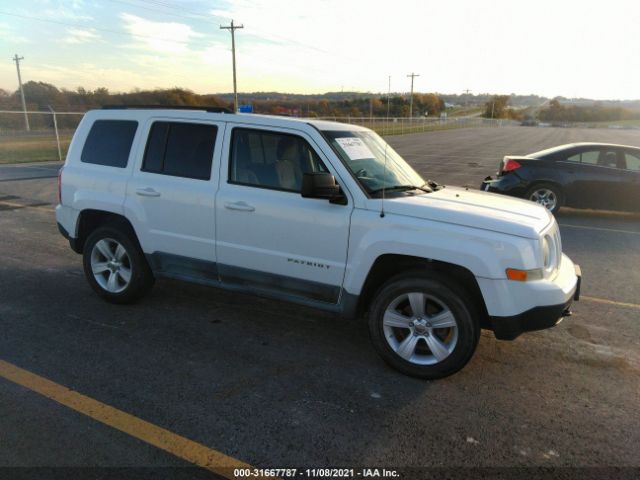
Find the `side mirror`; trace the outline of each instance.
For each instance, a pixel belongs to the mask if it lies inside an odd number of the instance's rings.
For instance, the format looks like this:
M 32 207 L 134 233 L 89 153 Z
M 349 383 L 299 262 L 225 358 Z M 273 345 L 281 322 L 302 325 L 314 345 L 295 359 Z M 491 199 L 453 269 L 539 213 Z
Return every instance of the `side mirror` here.
M 347 205 L 347 200 L 340 187 L 336 182 L 334 176 L 326 172 L 315 172 L 313 173 L 304 173 L 302 181 L 301 196 L 305 198 L 327 199 L 332 203 Z

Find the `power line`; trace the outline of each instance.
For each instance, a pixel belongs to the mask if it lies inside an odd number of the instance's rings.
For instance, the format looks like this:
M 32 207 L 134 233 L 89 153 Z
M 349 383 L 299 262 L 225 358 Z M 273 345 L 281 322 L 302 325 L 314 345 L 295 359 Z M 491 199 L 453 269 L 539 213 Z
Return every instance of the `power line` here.
M 142 9 L 152 12 L 158 13 L 169 16 L 182 18 L 190 20 L 196 20 L 199 22 L 205 23 L 205 22 L 209 23 L 209 21 L 204 19 L 196 18 L 191 15 L 182 15 L 178 13 L 172 12 L 168 12 L 129 2 L 122 0 L 111 0 L 109 1 L 129 6 L 132 7 Z M 211 17 L 217 17 L 212 15 Z
M 121 31 L 83 24 L 60 21 L 13 13 L 10 12 L 0 11 L 0 15 L 2 15 L 19 18 L 27 20 L 31 20 L 63 26 L 85 29 L 89 28 L 93 30 L 122 36 L 142 39 L 153 40 L 177 44 L 187 44 L 205 47 L 210 47 L 214 42 L 191 40 L 186 40 L 184 41 L 167 38 L 153 37 L 155 36 L 137 34 L 125 31 Z M 311 69 L 320 72 L 326 72 L 318 68 L 311 67 Z M 119 46 L 117 43 L 111 43 L 115 46 Z
M 203 20 L 209 22 L 211 17 L 226 20 L 229 18 L 219 15 L 210 14 L 206 15 L 202 13 L 191 10 L 186 10 L 181 6 L 173 5 L 169 3 L 155 0 L 138 0 L 153 5 L 160 6 L 177 11 L 190 14 Z M 333 55 L 333 53 L 323 49 L 286 37 L 269 32 L 252 26 L 252 30 L 266 36 L 277 39 L 286 44 L 293 44 L 312 50 L 327 54 Z M 160 10 L 155 10 L 157 12 L 166 15 L 174 16 L 174 13 L 164 12 Z M 122 0 L 112 0 L 121 3 L 123 3 Z M 154 10 L 145 7 L 140 7 L 145 9 Z M 185 17 L 190 19 L 193 17 Z
M 29 121 L 28 118 L 24 93 L 21 77 L 20 66 L 20 61 L 24 59 L 24 57 L 19 57 L 16 53 L 13 58 L 13 59 L 16 64 L 18 80 L 19 80 L 19 86 L 21 97 L 24 114 L 25 125 L 26 131 L 30 131 Z
M 234 25 L 234 22 L 232 18 L 230 26 L 220 26 L 220 29 L 229 30 L 231 34 L 232 42 L 232 51 L 233 73 L 234 102 L 234 113 L 238 111 L 238 101 L 236 79 L 236 71 L 235 48 L 235 29 L 242 29 L 245 27 L 242 25 Z
M 114 30 L 88 25 L 59 21 L 24 15 L 0 11 L 0 15 L 5 15 L 30 20 L 38 21 L 72 27 L 79 28 L 90 28 L 93 30 L 114 34 L 138 38 L 155 40 L 180 44 L 189 43 L 204 46 L 210 46 L 210 43 L 200 42 L 191 40 L 187 41 L 143 35 L 122 31 Z

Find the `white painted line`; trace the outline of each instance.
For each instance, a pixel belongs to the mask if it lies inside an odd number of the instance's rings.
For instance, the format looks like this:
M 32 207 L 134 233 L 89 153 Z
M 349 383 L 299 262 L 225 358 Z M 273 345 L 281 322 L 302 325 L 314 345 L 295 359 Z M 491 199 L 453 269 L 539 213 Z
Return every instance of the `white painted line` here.
M 629 303 L 627 302 L 622 302 L 606 299 L 600 298 L 581 295 L 580 300 L 590 301 L 592 302 L 605 304 L 634 309 L 640 309 L 640 304 Z
M 603 231 L 615 233 L 623 233 L 627 234 L 640 235 L 640 231 L 634 231 L 618 229 L 607 228 L 601 227 L 596 227 L 577 225 L 560 223 L 559 225 L 562 227 L 567 227 L 571 228 L 584 229 L 588 230 Z

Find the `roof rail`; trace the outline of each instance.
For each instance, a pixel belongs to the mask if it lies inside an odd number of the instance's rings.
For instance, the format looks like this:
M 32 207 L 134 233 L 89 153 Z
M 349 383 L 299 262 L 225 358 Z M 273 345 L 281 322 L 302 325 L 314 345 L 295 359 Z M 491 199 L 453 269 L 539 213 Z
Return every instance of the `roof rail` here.
M 179 110 L 195 110 L 204 111 L 212 113 L 233 113 L 228 108 L 215 106 L 187 106 L 179 105 L 181 106 L 163 105 L 105 105 L 101 108 L 106 110 L 145 109 L 156 109 Z

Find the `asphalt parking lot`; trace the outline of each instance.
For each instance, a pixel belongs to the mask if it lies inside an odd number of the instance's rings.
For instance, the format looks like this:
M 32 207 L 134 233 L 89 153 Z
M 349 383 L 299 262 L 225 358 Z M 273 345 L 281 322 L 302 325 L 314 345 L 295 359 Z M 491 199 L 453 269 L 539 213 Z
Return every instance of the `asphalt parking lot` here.
M 84 279 L 80 259 L 57 232 L 54 214 L 57 163 L 0 167 L 0 467 L 187 467 L 184 451 L 216 461 L 243 462 L 256 467 L 636 467 L 628 471 L 617 471 L 617 479 L 640 472 L 640 341 L 640 215 L 571 210 L 559 214 L 564 251 L 583 269 L 582 300 L 573 307 L 574 315 L 553 329 L 524 335 L 512 342 L 500 342 L 484 331 L 474 359 L 457 375 L 434 383 L 407 378 L 385 366 L 369 344 L 366 325 L 302 307 L 160 279 L 149 297 L 134 306 L 113 306 L 98 299 Z M 527 153 L 570 141 L 596 141 L 640 145 L 640 131 L 508 127 L 456 130 L 392 137 L 390 143 L 424 176 L 445 184 L 478 186 L 485 176 L 494 173 L 502 155 Z M 87 396 L 83 401 L 45 381 Z M 429 472 L 408 470 L 407 478 L 417 478 Z M 132 426 L 129 431 L 118 429 L 119 421 Z

